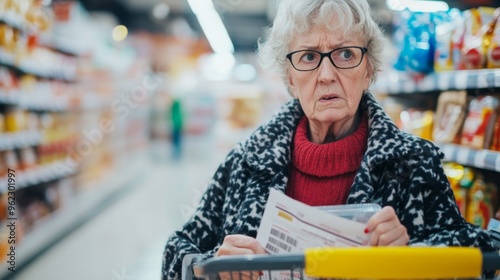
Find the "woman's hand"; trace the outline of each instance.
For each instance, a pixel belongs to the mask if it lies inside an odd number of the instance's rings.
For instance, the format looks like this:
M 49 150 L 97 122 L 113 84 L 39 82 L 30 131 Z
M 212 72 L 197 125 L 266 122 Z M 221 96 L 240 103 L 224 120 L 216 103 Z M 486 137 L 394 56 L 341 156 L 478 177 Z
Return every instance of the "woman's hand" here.
M 369 241 L 369 245 L 374 246 L 400 246 L 407 245 L 409 238 L 406 228 L 401 224 L 393 208 L 389 206 L 385 206 L 382 210 L 378 212 L 370 218 L 367 224 L 365 231 L 367 233 L 372 233 L 371 237 Z
M 238 255 L 259 254 L 264 254 L 268 253 L 265 250 L 258 242 L 255 238 L 250 237 L 243 235 L 227 235 L 224 239 L 223 243 L 216 253 L 216 256 Z M 242 271 L 240 272 L 232 272 L 231 276 L 229 272 L 218 273 L 221 280 L 231 279 L 248 280 L 258 279 L 261 274 L 259 271 Z
M 224 239 L 223 243 L 216 253 L 216 256 L 233 255 L 239 255 L 260 254 L 264 254 L 268 253 L 265 250 L 258 242 L 255 238 L 243 235 L 227 235 Z

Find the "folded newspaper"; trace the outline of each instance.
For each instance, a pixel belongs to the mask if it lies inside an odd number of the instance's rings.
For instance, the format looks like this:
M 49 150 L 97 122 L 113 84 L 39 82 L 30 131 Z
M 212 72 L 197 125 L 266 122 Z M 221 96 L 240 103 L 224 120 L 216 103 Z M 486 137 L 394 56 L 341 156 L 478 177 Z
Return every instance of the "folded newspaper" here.
M 324 247 L 348 247 L 363 246 L 368 244 L 370 236 L 364 232 L 367 220 L 380 209 L 380 205 L 372 204 L 314 207 L 295 200 L 278 191 L 273 189 L 270 194 L 258 232 L 257 237 L 258 242 L 271 254 L 294 253 L 303 253 L 305 248 Z M 290 279 L 290 271 L 276 271 L 271 274 L 266 273 L 260 278 L 276 280 Z

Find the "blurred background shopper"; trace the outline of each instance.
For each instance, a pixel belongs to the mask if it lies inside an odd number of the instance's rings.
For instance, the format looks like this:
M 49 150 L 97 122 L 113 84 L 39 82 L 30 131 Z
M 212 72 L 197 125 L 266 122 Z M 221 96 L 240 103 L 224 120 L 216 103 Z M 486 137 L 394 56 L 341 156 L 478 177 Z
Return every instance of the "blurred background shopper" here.
M 182 138 L 183 134 L 184 122 L 183 110 L 181 100 L 179 96 L 173 98 L 170 107 L 169 113 L 171 129 L 172 154 L 173 160 L 180 160 L 182 155 L 182 143 L 183 139 Z

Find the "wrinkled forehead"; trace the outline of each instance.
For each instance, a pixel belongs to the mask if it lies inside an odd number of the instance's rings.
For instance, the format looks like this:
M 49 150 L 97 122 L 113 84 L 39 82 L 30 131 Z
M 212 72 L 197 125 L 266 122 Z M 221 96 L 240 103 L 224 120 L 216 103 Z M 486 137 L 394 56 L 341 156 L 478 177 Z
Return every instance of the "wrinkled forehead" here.
M 328 24 L 320 23 L 322 24 L 311 22 L 307 25 L 307 29 L 296 31 L 289 45 L 290 49 L 294 49 L 299 46 L 304 45 L 316 46 L 323 45 L 334 47 L 347 44 L 352 45 L 364 45 L 364 43 L 361 39 L 360 32 L 351 25 L 345 25 L 335 20 L 331 20 Z

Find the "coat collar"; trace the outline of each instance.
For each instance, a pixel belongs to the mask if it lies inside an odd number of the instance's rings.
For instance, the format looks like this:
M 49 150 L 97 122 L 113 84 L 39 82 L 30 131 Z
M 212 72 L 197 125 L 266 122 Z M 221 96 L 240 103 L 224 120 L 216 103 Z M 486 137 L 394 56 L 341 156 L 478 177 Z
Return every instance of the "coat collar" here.
M 378 103 L 370 92 L 363 95 L 362 104 L 365 111 L 368 115 L 368 142 L 367 149 L 364 160 L 369 166 L 373 167 L 398 158 L 404 158 L 408 155 L 422 152 L 422 148 L 415 145 L 415 136 L 409 134 L 401 131 L 394 123 Z
M 292 99 L 283 105 L 270 121 L 259 127 L 241 146 L 247 161 L 253 168 L 260 171 L 265 170 L 272 172 L 287 167 L 291 159 L 291 146 L 295 129 L 303 113 L 300 103 L 297 99 Z
M 293 136 L 296 127 L 303 113 L 303 111 L 297 99 L 292 99 L 282 106 L 281 108 L 270 121 L 261 126 L 244 142 L 240 146 L 250 166 L 257 170 L 271 172 L 288 168 L 291 158 L 291 148 Z M 415 147 L 412 136 L 401 131 L 393 122 L 377 102 L 371 93 L 367 92 L 363 96 L 361 100 L 361 106 L 368 116 L 368 143 L 366 152 L 363 159 L 364 165 L 368 168 L 373 167 L 394 159 L 403 157 L 411 153 L 419 152 L 419 147 Z M 388 143 L 392 149 L 387 149 Z

